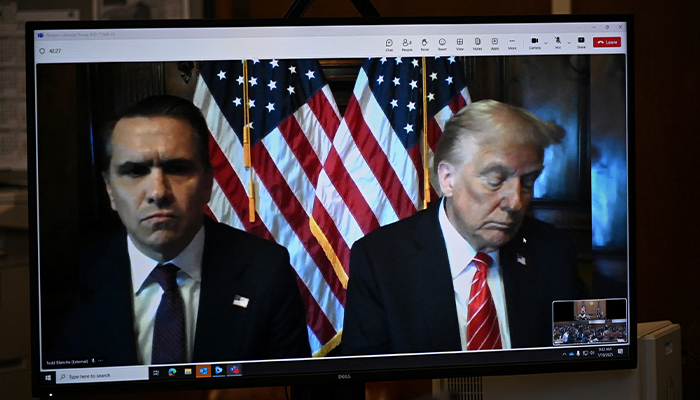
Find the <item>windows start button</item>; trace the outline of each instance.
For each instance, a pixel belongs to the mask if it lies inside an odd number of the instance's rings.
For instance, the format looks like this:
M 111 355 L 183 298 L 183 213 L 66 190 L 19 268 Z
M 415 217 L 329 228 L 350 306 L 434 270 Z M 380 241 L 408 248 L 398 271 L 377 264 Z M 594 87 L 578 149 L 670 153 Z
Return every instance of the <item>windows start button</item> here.
M 593 39 L 593 43 L 594 47 L 621 47 L 621 37 L 594 37 Z

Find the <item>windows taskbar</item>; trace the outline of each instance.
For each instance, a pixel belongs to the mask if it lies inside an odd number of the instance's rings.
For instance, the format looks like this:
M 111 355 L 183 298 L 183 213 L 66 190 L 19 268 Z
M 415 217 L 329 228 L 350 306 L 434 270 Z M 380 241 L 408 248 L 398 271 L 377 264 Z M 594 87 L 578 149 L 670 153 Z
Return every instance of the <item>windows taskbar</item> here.
M 174 365 L 140 366 L 88 368 L 75 369 L 71 368 L 41 372 L 40 385 L 89 383 L 152 380 L 170 380 L 254 376 L 260 376 L 264 369 L 275 374 L 282 372 L 268 369 L 272 366 L 267 362 L 267 368 L 263 368 L 260 363 L 252 362 L 242 363 L 179 364 Z M 522 356 L 524 361 L 536 362 L 549 361 L 591 360 L 605 358 L 624 358 L 629 356 L 629 343 L 611 343 L 584 346 L 568 345 L 557 346 L 533 352 L 511 352 L 511 356 Z M 420 357 L 420 354 L 414 354 L 414 357 Z M 537 353 L 540 357 L 532 357 Z M 476 362 L 483 363 L 484 359 Z M 342 358 L 335 361 L 342 362 Z M 323 366 L 316 364 L 323 370 Z

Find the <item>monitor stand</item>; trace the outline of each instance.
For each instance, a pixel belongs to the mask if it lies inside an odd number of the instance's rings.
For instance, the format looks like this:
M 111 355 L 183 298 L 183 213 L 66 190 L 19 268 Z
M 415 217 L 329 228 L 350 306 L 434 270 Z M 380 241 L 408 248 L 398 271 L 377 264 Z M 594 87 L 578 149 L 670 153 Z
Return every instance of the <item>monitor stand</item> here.
M 335 384 L 323 384 L 315 385 L 311 384 L 305 385 L 295 385 L 291 387 L 291 400 L 365 400 L 365 383 L 337 383 Z

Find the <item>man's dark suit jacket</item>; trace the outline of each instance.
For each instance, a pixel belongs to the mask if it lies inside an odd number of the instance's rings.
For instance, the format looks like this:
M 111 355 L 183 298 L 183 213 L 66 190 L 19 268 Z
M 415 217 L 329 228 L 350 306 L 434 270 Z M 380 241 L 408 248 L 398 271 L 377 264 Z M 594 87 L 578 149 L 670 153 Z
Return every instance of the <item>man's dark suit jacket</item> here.
M 342 343 L 342 353 L 349 355 L 451 351 L 461 351 L 461 342 L 451 273 L 447 251 L 438 219 L 440 201 L 428 209 L 390 225 L 377 229 L 355 243 L 352 247 Z M 526 218 L 518 234 L 499 250 L 512 348 L 552 346 L 552 301 L 586 298 L 576 272 L 576 254 L 571 242 L 556 228 L 538 220 Z
M 275 359 L 311 356 L 305 317 L 305 310 L 287 250 L 277 244 L 213 221 L 206 218 L 199 306 L 192 362 Z M 104 360 L 104 366 L 137 364 L 137 342 L 133 321 L 133 294 L 126 234 L 122 233 L 92 247 L 81 255 L 81 284 L 80 297 L 67 328 L 53 353 L 55 358 L 95 358 Z M 245 308 L 233 304 L 236 294 L 250 300 Z

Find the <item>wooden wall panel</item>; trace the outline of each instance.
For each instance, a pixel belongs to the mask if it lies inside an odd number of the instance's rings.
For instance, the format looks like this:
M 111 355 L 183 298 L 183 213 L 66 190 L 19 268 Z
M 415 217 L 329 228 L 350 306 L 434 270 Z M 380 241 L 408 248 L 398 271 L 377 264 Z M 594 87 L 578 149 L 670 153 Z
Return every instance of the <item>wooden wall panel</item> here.
M 630 13 L 635 15 L 636 165 L 638 308 L 637 313 L 640 321 L 670 320 L 681 325 L 683 350 L 688 351 L 700 358 L 700 292 L 697 287 L 700 280 L 697 245 L 699 237 L 700 215 L 697 210 L 700 179 L 696 160 L 700 143 L 697 115 L 700 110 L 700 76 L 698 68 L 700 61 L 700 50 L 697 44 L 700 7 L 697 1 L 687 0 L 669 2 L 622 0 L 612 2 L 604 0 L 572 0 L 572 12 L 579 14 L 610 13 Z M 685 363 L 683 367 L 683 399 L 700 399 L 700 383 L 697 378 L 700 368 L 699 364 Z

